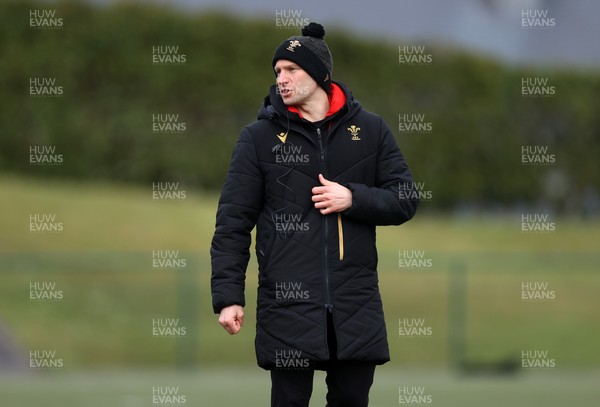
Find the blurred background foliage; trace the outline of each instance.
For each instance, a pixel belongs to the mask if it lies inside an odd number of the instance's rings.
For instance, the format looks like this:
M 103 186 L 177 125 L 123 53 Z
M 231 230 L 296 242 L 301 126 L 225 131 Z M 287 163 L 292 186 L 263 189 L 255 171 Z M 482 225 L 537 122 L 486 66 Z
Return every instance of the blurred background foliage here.
M 51 5 L 66 24 L 59 30 L 35 30 L 28 27 L 29 11 L 44 5 L 25 1 L 4 4 L 0 20 L 0 85 L 4 94 L 0 101 L 0 172 L 40 177 L 115 181 L 147 185 L 159 181 L 178 181 L 189 189 L 218 190 L 223 182 L 233 146 L 242 127 L 256 119 L 256 112 L 274 79 L 270 63 L 274 47 L 299 29 L 281 29 L 266 20 L 247 20 L 218 13 L 184 13 L 157 5 L 121 4 L 100 7 L 78 2 L 61 2 Z M 418 182 L 422 182 L 435 196 L 428 206 L 440 209 L 507 209 L 539 207 L 565 214 L 590 214 L 598 212 L 598 188 L 600 183 L 597 159 L 600 154 L 600 77 L 599 72 L 516 67 L 449 49 L 426 45 L 434 60 L 430 66 L 409 66 L 398 64 L 398 44 L 376 42 L 333 29 L 325 36 L 334 56 L 334 78 L 347 84 L 366 109 L 381 114 L 394 131 Z M 61 166 L 39 168 L 28 163 L 30 145 L 52 145 L 65 157 Z M 62 98 L 36 98 L 28 95 L 29 77 L 54 77 L 64 90 Z M 530 98 L 521 96 L 521 77 L 546 77 L 556 89 L 556 97 Z M 545 146 L 557 157 L 555 166 L 522 166 L 521 147 L 525 145 Z M 183 65 L 156 66 L 151 63 L 153 46 L 176 45 L 187 60 Z M 425 114 L 425 122 L 432 122 L 433 133 L 409 134 L 398 131 L 398 114 Z M 152 132 L 152 115 L 178 113 L 180 122 L 186 123 L 187 132 L 170 134 Z

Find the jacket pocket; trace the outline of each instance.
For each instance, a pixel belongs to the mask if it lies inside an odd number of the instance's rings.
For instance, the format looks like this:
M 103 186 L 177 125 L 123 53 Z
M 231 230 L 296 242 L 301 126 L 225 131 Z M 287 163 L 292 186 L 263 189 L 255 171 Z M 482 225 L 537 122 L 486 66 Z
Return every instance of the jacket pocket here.
M 277 233 L 271 233 L 268 237 L 261 241 L 256 243 L 256 253 L 258 261 L 260 271 L 263 273 L 266 273 L 269 261 L 275 241 Z

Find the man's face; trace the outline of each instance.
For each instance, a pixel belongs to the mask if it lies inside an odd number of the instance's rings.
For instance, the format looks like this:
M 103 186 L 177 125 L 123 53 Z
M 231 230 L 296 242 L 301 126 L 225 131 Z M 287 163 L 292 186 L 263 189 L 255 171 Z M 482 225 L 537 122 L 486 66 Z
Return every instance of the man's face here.
M 318 88 L 316 81 L 305 71 L 299 65 L 287 60 L 278 60 L 274 68 L 277 77 L 276 82 L 283 101 L 285 105 L 300 105 L 306 103 Z

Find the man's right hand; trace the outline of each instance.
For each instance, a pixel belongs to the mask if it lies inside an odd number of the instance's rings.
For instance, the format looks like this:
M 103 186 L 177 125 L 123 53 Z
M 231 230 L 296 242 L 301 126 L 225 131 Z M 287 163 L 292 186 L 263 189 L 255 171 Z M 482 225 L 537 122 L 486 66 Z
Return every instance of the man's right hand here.
M 222 309 L 219 318 L 219 322 L 223 327 L 229 334 L 234 335 L 238 333 L 241 329 L 243 325 L 244 321 L 244 311 L 242 306 L 238 305 L 232 305 Z

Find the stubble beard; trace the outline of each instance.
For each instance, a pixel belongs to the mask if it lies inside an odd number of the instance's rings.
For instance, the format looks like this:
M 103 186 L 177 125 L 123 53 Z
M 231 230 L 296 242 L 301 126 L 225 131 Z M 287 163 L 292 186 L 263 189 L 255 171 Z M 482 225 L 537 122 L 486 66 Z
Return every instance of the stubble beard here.
M 288 98 L 283 98 L 282 96 L 283 101 L 286 106 L 294 106 L 306 104 L 306 103 L 311 97 L 314 93 L 314 89 L 312 92 L 307 92 L 303 86 L 297 86 L 299 87 L 294 87 L 292 92 L 292 96 Z

